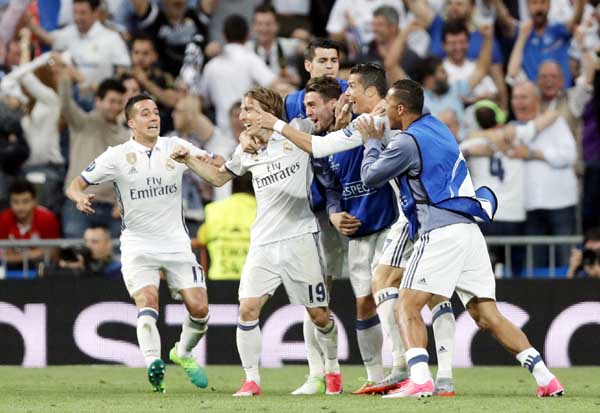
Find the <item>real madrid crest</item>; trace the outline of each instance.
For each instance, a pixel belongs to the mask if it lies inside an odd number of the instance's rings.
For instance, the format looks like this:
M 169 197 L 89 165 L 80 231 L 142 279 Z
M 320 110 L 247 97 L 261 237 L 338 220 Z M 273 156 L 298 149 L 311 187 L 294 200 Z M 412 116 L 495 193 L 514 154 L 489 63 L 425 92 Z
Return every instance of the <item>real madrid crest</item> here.
M 127 162 L 132 165 L 136 163 L 137 159 L 137 156 L 135 152 L 129 152 L 131 153 L 127 153 L 126 158 Z
M 290 142 L 286 140 L 283 144 L 283 149 L 284 153 L 288 153 L 288 154 L 292 152 L 293 150 L 293 146 Z
M 175 169 L 175 165 L 173 161 L 171 159 L 167 159 L 166 164 L 166 168 L 171 171 Z

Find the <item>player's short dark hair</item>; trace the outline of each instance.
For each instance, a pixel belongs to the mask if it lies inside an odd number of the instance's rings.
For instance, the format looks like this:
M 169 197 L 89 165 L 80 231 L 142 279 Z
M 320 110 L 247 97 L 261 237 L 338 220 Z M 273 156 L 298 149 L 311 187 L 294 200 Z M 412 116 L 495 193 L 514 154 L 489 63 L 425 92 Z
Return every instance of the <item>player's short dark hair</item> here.
M 265 2 L 256 7 L 253 14 L 255 15 L 259 13 L 270 13 L 277 17 L 277 13 L 275 7 L 269 3 Z
M 224 22 L 223 27 L 223 31 L 225 39 L 228 43 L 244 43 L 248 36 L 248 24 L 245 18 L 240 15 L 236 14 L 232 14 L 227 17 Z
M 475 110 L 475 118 L 478 124 L 481 129 L 489 129 L 495 127 L 498 123 L 496 119 L 496 112 L 492 109 L 488 107 L 480 107 Z
M 399 16 L 398 12 L 395 7 L 389 6 L 384 5 L 377 8 L 373 13 L 373 17 L 379 16 L 384 18 L 388 25 L 399 26 Z
M 130 98 L 126 103 L 124 111 L 125 112 L 126 120 L 132 119 L 130 118 L 133 117 L 134 105 L 139 102 L 141 101 L 148 100 L 155 101 L 151 96 L 145 93 L 141 93 Z
M 464 33 L 468 40 L 470 33 L 466 21 L 463 19 L 452 19 L 447 21 L 443 24 L 442 31 L 442 41 L 445 42 L 446 40 L 446 36 L 449 34 L 455 35 L 459 34 Z
M 362 86 L 366 89 L 371 86 L 375 87 L 380 97 L 385 97 L 387 90 L 387 80 L 385 71 L 382 66 L 376 63 L 361 63 L 352 67 L 349 74 L 358 74 L 360 77 Z
M 24 178 L 19 177 L 14 180 L 9 187 L 8 190 L 9 197 L 14 194 L 30 193 L 34 199 L 36 197 L 36 193 L 35 186 L 30 182 Z
M 273 89 L 257 86 L 249 90 L 244 96 L 254 99 L 258 102 L 263 110 L 270 113 L 279 118 L 283 117 L 282 116 L 283 110 L 283 100 L 280 94 Z
M 73 4 L 78 3 L 85 3 L 89 4 L 89 5 L 92 10 L 96 10 L 100 5 L 100 0 L 73 0 Z
M 320 48 L 325 49 L 335 49 L 339 58 L 340 51 L 342 50 L 342 46 L 337 42 L 333 40 L 325 38 L 321 38 L 317 37 L 310 41 L 307 46 L 304 52 L 304 60 L 311 61 L 315 58 L 316 49 Z
M 419 83 L 409 79 L 402 79 L 393 83 L 391 90 L 391 96 L 399 102 L 397 103 L 404 105 L 406 109 L 409 113 L 421 115 L 423 110 L 424 98 L 423 89 Z
M 436 56 L 428 56 L 421 60 L 419 64 L 415 69 L 414 80 L 422 84 L 426 78 L 435 74 L 438 68 L 442 64 L 442 60 Z
M 108 92 L 113 91 L 122 94 L 126 93 L 126 90 L 121 81 L 117 79 L 113 78 L 107 78 L 100 83 L 97 89 L 96 93 L 96 97 L 100 99 L 104 99 Z
M 337 80 L 328 76 L 319 76 L 321 77 L 311 78 L 307 83 L 305 89 L 305 93 L 314 92 L 318 93 L 324 100 L 338 99 L 342 92 L 341 86 Z

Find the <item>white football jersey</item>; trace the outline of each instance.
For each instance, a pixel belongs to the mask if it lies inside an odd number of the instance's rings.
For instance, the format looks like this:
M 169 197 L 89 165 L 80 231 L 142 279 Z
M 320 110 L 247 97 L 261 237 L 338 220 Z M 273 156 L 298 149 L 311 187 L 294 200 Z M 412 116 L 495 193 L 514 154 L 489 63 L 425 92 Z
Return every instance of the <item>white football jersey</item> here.
M 251 229 L 251 245 L 262 245 L 291 238 L 304 234 L 318 232 L 318 224 L 310 206 L 310 187 L 313 176 L 312 167 L 310 163 L 310 155 L 300 149 L 275 131 L 264 149 L 256 154 L 250 154 L 243 151 L 239 144 L 231 158 L 224 166 L 234 175 L 241 176 L 248 172 L 252 173 L 252 180 L 257 203 L 257 214 L 256 219 Z
M 312 150 L 314 158 L 320 158 L 332 155 L 336 153 L 343 152 L 357 147 L 363 145 L 362 137 L 356 126 L 357 120 L 363 117 L 371 117 L 371 114 L 362 114 L 351 122 L 344 128 L 327 134 L 323 136 L 312 135 Z M 391 130 L 387 116 L 378 116 L 374 118 L 375 126 L 380 129 L 382 122 L 384 125 L 384 135 L 382 141 L 386 146 L 393 137 L 401 132 L 397 130 Z
M 174 161 L 169 157 L 178 144 L 187 147 L 193 156 L 207 153 L 184 140 L 176 137 L 158 137 L 156 144 L 152 150 L 131 139 L 121 145 L 110 147 L 87 167 L 81 174 L 82 178 L 91 185 L 107 182 L 113 183 L 121 210 L 122 220 L 121 249 L 122 253 L 139 252 L 191 252 L 190 240 L 183 216 L 182 197 L 182 175 L 187 169 L 186 165 Z

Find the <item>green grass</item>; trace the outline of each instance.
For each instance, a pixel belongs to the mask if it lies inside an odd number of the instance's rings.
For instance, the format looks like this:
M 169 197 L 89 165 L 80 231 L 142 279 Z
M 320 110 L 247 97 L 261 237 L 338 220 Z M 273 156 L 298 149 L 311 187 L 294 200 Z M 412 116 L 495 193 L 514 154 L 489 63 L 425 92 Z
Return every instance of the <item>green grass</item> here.
M 417 400 L 383 399 L 377 396 L 354 396 L 349 393 L 360 385 L 359 378 L 363 373 L 363 368 L 344 366 L 343 370 L 346 393 L 340 396 L 290 396 L 289 392 L 301 384 L 306 373 L 306 367 L 288 367 L 280 369 L 263 369 L 262 374 L 263 397 L 235 398 L 230 396 L 240 386 L 243 375 L 241 368 L 234 366 L 212 366 L 208 368 L 209 386 L 203 390 L 196 389 L 188 381 L 182 369 L 169 364 L 166 378 L 167 394 L 152 394 L 145 370 L 113 366 L 73 366 L 27 369 L 16 367 L 0 367 L 0 412 L 125 412 L 129 413 L 229 411 L 273 412 L 309 412 L 332 413 L 387 411 L 494 412 L 566 411 L 570 413 L 589 411 L 600 412 L 600 368 L 586 367 L 554 370 L 566 388 L 566 396 L 561 398 L 539 399 L 535 397 L 535 384 L 527 371 L 519 367 L 483 367 L 455 370 L 457 396 L 453 398 L 432 398 Z

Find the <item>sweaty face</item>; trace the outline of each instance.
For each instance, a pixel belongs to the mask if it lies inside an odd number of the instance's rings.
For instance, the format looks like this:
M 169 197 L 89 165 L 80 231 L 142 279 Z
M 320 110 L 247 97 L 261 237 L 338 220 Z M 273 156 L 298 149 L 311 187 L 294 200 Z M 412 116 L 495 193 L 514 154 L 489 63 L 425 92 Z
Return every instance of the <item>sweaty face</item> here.
M 140 68 L 145 70 L 150 68 L 157 60 L 157 56 L 152 43 L 147 40 L 136 40 L 133 44 L 131 54 L 133 68 L 134 67 Z
M 132 116 L 128 122 L 128 126 L 133 130 L 135 135 L 144 138 L 154 138 L 158 137 L 160 129 L 160 120 L 159 111 L 155 103 L 151 99 L 146 99 L 136 103 L 133 107 Z
M 529 0 L 528 7 L 529 5 L 529 11 L 533 22 L 535 26 L 541 26 L 546 24 L 547 18 L 549 12 L 550 6 L 550 0 Z
M 472 5 L 471 0 L 448 0 L 447 7 L 447 15 L 448 19 L 467 19 L 471 17 L 472 11 Z
M 258 112 L 254 110 L 253 106 L 260 106 L 259 102 L 249 97 L 245 96 L 242 101 L 241 110 L 239 116 L 239 120 L 243 123 L 244 129 L 249 135 L 254 135 L 261 129 L 258 125 L 257 120 L 259 116 Z
M 93 24 L 95 20 L 95 13 L 87 2 L 79 2 L 73 4 L 73 20 L 77 28 L 80 33 L 86 33 L 90 29 Z
M 276 18 L 272 13 L 268 12 L 269 13 L 256 13 L 254 17 L 254 24 L 253 28 L 256 39 L 259 44 L 268 44 L 272 42 L 275 38 L 279 29 Z
M 555 63 L 546 63 L 541 66 L 538 73 L 538 85 L 545 99 L 551 100 L 557 96 L 562 89 L 564 81 L 560 68 Z
M 348 97 L 350 102 L 353 113 L 358 114 L 366 113 L 370 111 L 367 101 L 366 90 L 363 86 L 361 76 L 355 73 L 349 76 L 348 87 L 345 93 Z
M 447 34 L 444 43 L 444 49 L 450 61 L 456 64 L 462 64 L 466 56 L 468 48 L 468 38 L 466 33 L 460 33 L 458 34 Z
M 305 95 L 304 101 L 307 117 L 314 123 L 318 133 L 320 133 L 328 130 L 334 121 L 334 107 L 336 100 L 332 99 L 326 102 L 320 94 L 316 92 L 310 92 Z
M 310 77 L 313 78 L 323 76 L 337 77 L 339 69 L 339 57 L 336 49 L 329 49 L 317 48 L 315 51 L 315 57 L 310 61 L 305 61 L 305 69 L 310 73 Z
M 109 122 L 115 122 L 118 116 L 122 111 L 124 107 L 123 100 L 123 94 L 116 91 L 111 90 L 106 93 L 105 98 L 96 98 L 96 109 L 105 120 Z
M 10 195 L 10 207 L 13 212 L 18 220 L 21 221 L 27 218 L 31 215 L 36 204 L 36 201 L 33 195 L 29 192 L 25 192 L 23 193 L 15 193 Z

